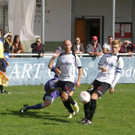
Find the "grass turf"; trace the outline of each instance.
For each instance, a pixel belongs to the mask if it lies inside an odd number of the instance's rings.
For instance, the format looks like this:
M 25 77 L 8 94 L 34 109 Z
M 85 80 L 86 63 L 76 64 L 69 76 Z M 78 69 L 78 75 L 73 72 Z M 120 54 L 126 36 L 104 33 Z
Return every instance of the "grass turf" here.
M 7 90 L 12 93 L 7 95 L 1 94 L 0 97 L 0 135 L 80 135 L 109 135 L 135 135 L 135 100 L 134 102 L 135 96 L 135 84 L 118 84 L 115 89 L 115 93 L 111 95 L 106 93 L 101 100 L 99 99 L 97 103 L 97 107 L 96 112 L 94 116 L 92 125 L 85 126 L 77 122 L 84 117 L 83 108 L 83 104 L 79 102 L 78 96 L 81 90 L 86 90 L 89 85 L 87 84 L 82 84 L 74 93 L 73 98 L 78 102 L 80 109 L 79 113 L 71 119 L 66 118 L 68 114 L 61 101 L 58 97 L 50 107 L 39 110 L 30 110 L 24 114 L 22 114 L 18 111 L 23 107 L 24 104 L 32 105 L 42 103 L 42 98 L 44 94 L 43 85 L 37 86 L 17 86 L 7 87 Z

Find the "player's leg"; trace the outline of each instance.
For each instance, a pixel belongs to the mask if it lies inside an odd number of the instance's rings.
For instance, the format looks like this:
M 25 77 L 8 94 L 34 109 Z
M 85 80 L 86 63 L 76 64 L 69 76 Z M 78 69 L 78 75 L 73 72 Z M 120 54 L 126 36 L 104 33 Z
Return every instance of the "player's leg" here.
M 88 120 L 83 124 L 86 125 L 92 124 L 92 120 L 95 113 L 96 108 L 97 104 L 97 100 L 98 98 L 103 96 L 108 89 L 110 88 L 110 84 L 99 82 L 98 81 L 99 86 L 95 89 L 91 96 L 90 105 L 89 109 L 90 113 Z
M 0 71 L 6 75 L 6 69 L 4 63 L 4 59 L 0 59 Z M 7 94 L 9 93 L 5 90 L 4 89 L 2 83 L 0 86 L 1 94 Z M 1 77 L 1 79 L 2 79 L 2 78 Z
M 87 121 L 89 117 L 90 113 L 90 107 L 91 101 L 89 102 L 85 104 L 84 103 L 83 109 L 84 107 L 84 115 L 85 115 L 83 119 L 78 122 L 83 123 Z M 96 88 L 100 85 L 99 84 L 95 79 L 90 85 L 87 90 L 87 91 L 91 96 L 92 94 L 93 93 L 95 89 L 98 89 Z
M 91 96 L 91 99 L 89 103 L 89 115 L 87 119 L 88 120 L 84 122 L 84 125 L 87 125 L 92 124 L 92 119 L 94 115 L 96 108 L 97 101 L 98 97 L 98 94 L 97 93 L 93 93 Z
M 75 114 L 76 111 L 77 112 L 79 112 L 79 108 L 76 101 L 73 100 L 71 96 L 72 96 L 73 92 L 72 90 L 70 93 L 63 91 L 61 95 L 61 99 L 62 99 L 64 105 L 70 113 L 68 118 L 72 118 Z M 71 104 L 72 104 L 75 110 L 75 111 L 74 113 L 74 111 L 71 106 Z
M 64 92 L 62 92 L 61 97 L 61 99 L 64 105 L 71 114 L 75 113 L 74 112 L 68 99 L 69 96 L 68 93 Z
M 54 98 L 50 96 L 46 96 L 43 103 L 38 104 L 30 106 L 26 106 L 19 111 L 22 113 L 23 113 L 27 111 L 27 110 L 34 109 L 40 109 L 45 108 L 49 106 L 54 102 Z

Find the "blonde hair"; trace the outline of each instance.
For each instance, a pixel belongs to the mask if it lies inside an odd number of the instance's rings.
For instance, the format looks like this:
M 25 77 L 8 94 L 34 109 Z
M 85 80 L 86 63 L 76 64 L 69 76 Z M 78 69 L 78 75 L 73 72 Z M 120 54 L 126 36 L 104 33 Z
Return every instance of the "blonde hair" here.
M 112 43 L 112 45 L 119 45 L 120 48 L 122 44 L 123 43 L 119 40 L 113 40 Z
M 13 43 L 12 36 L 9 40 L 8 38 L 9 34 L 6 38 L 7 43 L 8 43 L 11 47 Z

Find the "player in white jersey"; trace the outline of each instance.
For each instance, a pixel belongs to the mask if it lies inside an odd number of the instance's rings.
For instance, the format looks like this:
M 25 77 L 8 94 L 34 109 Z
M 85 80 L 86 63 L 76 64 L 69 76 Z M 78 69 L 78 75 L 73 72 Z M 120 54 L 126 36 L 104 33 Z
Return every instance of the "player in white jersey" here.
M 61 98 L 65 107 L 67 108 L 70 113 L 68 118 L 71 118 L 76 114 L 74 113 L 79 111 L 79 106 L 78 108 L 77 102 L 75 102 L 69 94 L 71 91 L 74 84 L 75 78 L 75 67 L 79 68 L 78 69 L 78 78 L 76 82 L 76 85 L 77 87 L 81 85 L 80 84 L 82 73 L 82 68 L 80 60 L 78 56 L 72 53 L 71 49 L 72 45 L 71 41 L 69 40 L 65 40 L 63 43 L 64 53 L 61 53 L 61 54 L 57 60 L 56 67 L 56 73 L 59 74 L 58 81 L 58 87 L 62 89 L 61 96 Z M 74 112 L 72 108 L 71 105 L 72 104 L 75 110 Z
M 97 99 L 100 97 L 102 97 L 108 89 L 110 89 L 109 91 L 110 93 L 114 93 L 114 88 L 119 79 L 120 78 L 124 63 L 123 64 L 123 59 L 117 55 L 120 49 L 121 43 L 119 40 L 115 40 L 113 41 L 112 42 L 112 53 L 110 54 L 104 54 L 104 55 L 99 62 L 98 67 L 99 71 L 100 69 L 101 71 L 97 76 L 95 80 L 93 82 L 89 87 L 87 91 L 91 94 L 91 99 L 89 103 L 84 104 L 84 108 L 85 118 L 80 121 L 81 122 L 85 125 L 93 124 L 92 123 L 92 119 L 95 112 Z

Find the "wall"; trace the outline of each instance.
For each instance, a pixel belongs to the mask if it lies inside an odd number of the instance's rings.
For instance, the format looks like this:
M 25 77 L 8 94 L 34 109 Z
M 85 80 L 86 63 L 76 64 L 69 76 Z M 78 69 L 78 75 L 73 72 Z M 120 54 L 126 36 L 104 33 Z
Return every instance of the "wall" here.
M 112 35 L 112 1 L 114 0 L 75 0 L 75 18 L 78 18 L 84 16 L 96 17 L 97 16 L 104 16 L 104 42 L 106 42 L 108 37 L 108 35 Z M 132 0 L 116 0 L 116 22 L 132 22 Z
M 71 39 L 71 0 L 56 0 L 58 1 L 50 0 L 46 0 L 45 15 L 46 20 L 45 21 L 45 41 L 62 41 L 66 39 Z M 35 13 L 35 18 L 34 33 L 41 36 L 41 6 L 39 6 L 39 7 Z

